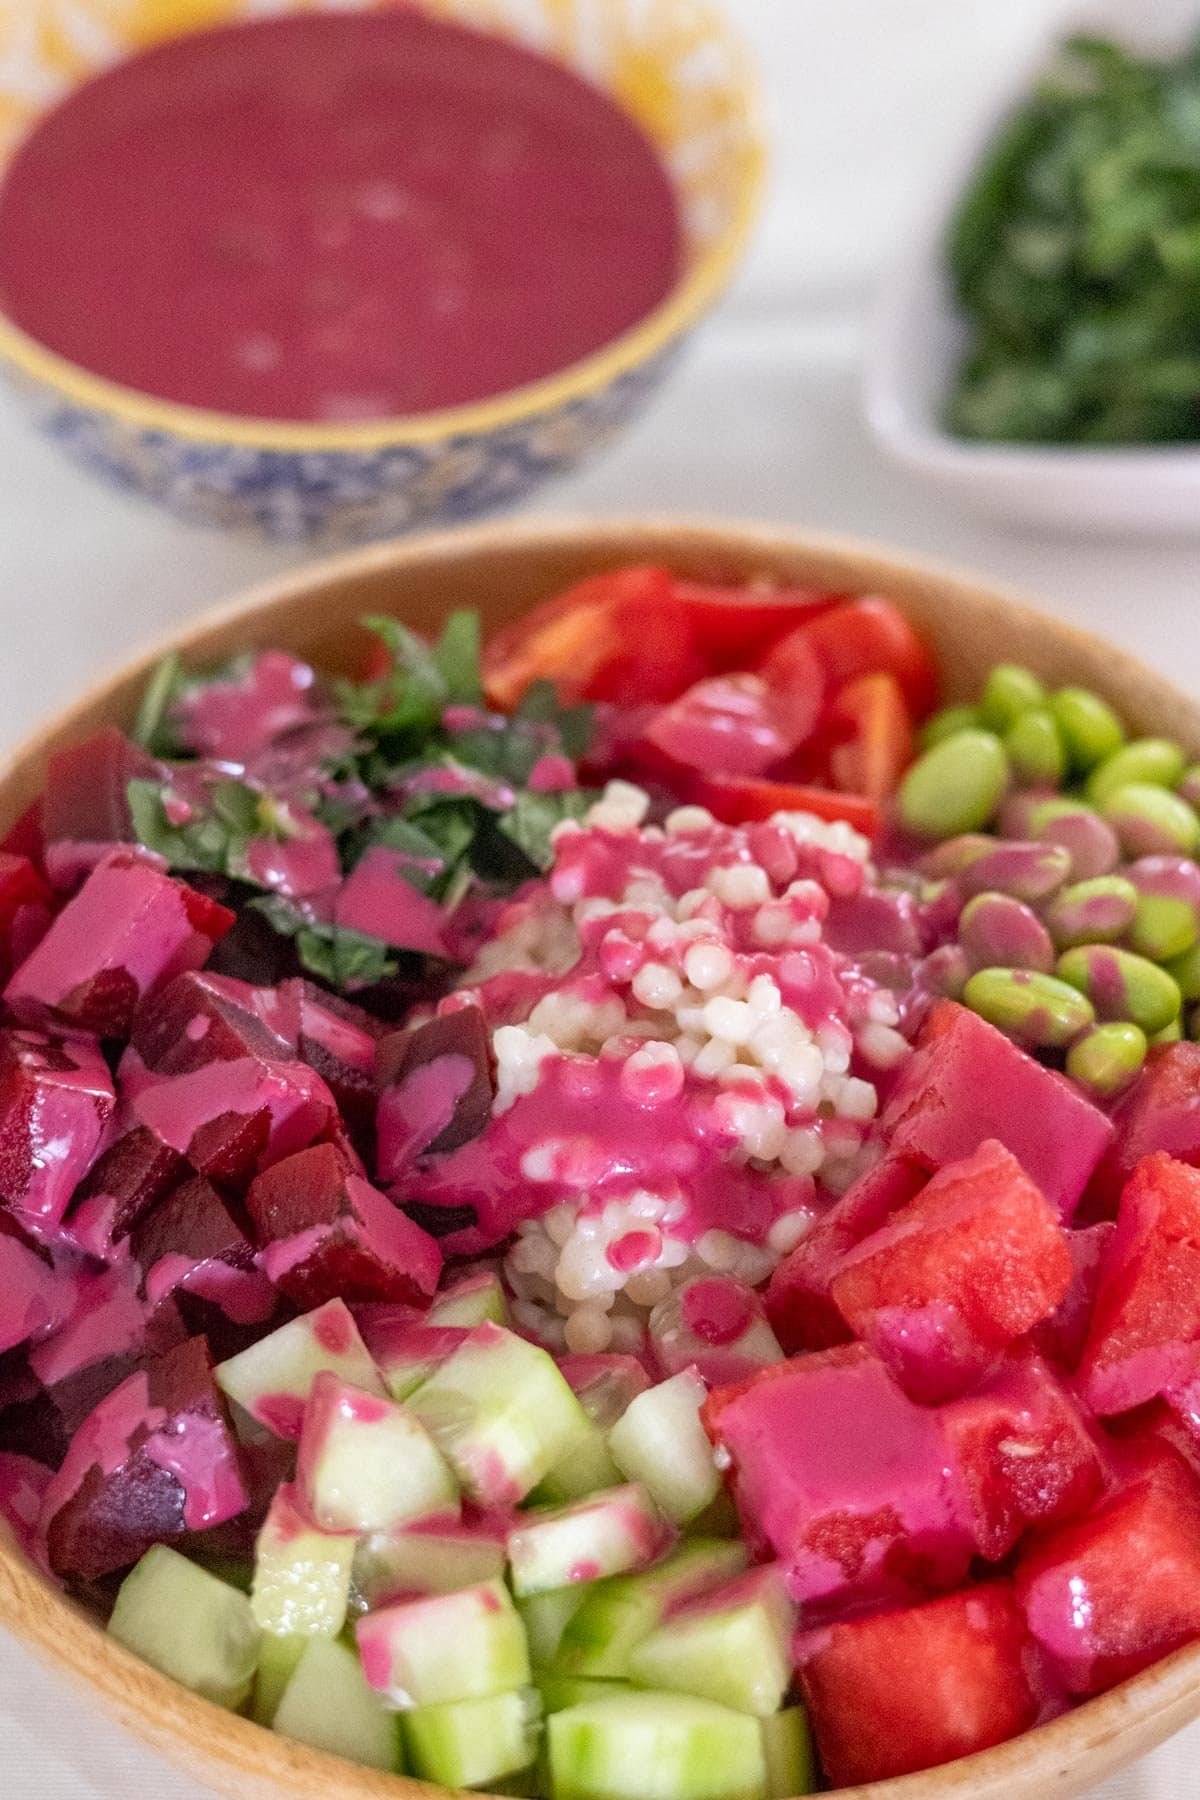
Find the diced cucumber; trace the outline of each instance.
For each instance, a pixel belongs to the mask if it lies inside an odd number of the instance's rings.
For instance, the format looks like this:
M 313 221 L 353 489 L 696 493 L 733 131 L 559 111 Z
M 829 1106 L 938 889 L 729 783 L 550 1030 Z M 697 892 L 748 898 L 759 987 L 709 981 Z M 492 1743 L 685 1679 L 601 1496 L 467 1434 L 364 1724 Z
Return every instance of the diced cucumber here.
M 252 1714 L 257 1723 L 271 1727 L 280 1701 L 305 1649 L 315 1640 L 309 1635 L 263 1633 L 254 1687 Z
M 537 1487 L 534 1497 L 538 1502 L 554 1505 L 567 1503 L 622 1483 L 622 1473 L 610 1454 L 605 1433 L 598 1425 L 588 1422 L 584 1436 L 574 1443 L 569 1453 L 556 1464 Z
M 370 1326 L 370 1349 L 389 1395 L 398 1402 L 406 1401 L 466 1340 L 469 1333 L 466 1327 L 432 1326 L 401 1319 L 390 1324 L 375 1319 Z
M 742 1529 L 736 1506 L 728 1489 L 723 1484 L 709 1505 L 682 1528 L 687 1537 L 740 1538 Z
M 626 1683 L 610 1680 L 559 1675 L 549 1671 L 536 1672 L 537 1684 L 542 1697 L 543 1709 L 546 1715 L 593 1700 L 612 1697 L 633 1691 Z
M 409 1405 L 434 1438 L 472 1499 L 484 1504 L 511 1505 L 523 1500 L 578 1439 L 587 1435 L 587 1417 L 549 1354 L 495 1324 L 485 1324 L 474 1330 L 464 1344 L 410 1397 Z
M 574 1390 L 592 1428 L 551 1471 L 537 1489 L 536 1500 L 549 1504 L 562 1504 L 619 1484 L 623 1478 L 608 1449 L 607 1434 L 626 1409 L 632 1398 L 649 1384 L 646 1377 L 632 1358 L 600 1356 L 575 1360 L 576 1364 L 596 1364 L 587 1378 L 573 1382 Z
M 508 1534 L 507 1547 L 514 1593 L 523 1596 L 588 1582 L 648 1565 L 662 1550 L 668 1528 L 643 1486 L 631 1483 L 552 1511 L 523 1513 Z
M 298 1483 L 315 1523 L 330 1531 L 380 1531 L 433 1514 L 454 1515 L 458 1509 L 458 1482 L 422 1424 L 406 1409 L 386 1399 L 353 1387 L 327 1372 L 316 1377 L 305 1413 L 298 1453 Z
M 540 1733 L 540 1701 L 536 1691 L 527 1689 L 483 1698 L 422 1707 L 404 1715 L 402 1729 L 409 1766 L 415 1776 L 453 1788 L 474 1788 L 529 1768 L 536 1758 Z
M 425 1526 L 371 1534 L 361 1539 L 355 1552 L 352 1587 L 363 1608 L 372 1609 L 403 1596 L 451 1592 L 503 1577 L 507 1563 L 504 1537 L 487 1535 L 478 1527 L 464 1527 L 448 1520 L 444 1526 Z
M 516 1605 L 525 1627 L 531 1660 L 535 1670 L 548 1667 L 556 1655 L 566 1626 L 584 1601 L 587 1591 L 585 1587 L 578 1585 L 537 1593 L 516 1600 Z
M 431 1326 L 474 1327 L 489 1321 L 505 1327 L 509 1324 L 508 1304 L 499 1277 L 491 1271 L 484 1271 L 463 1278 L 434 1298 L 426 1314 L 426 1323 Z
M 685 1370 L 634 1398 L 609 1435 L 609 1451 L 628 1480 L 642 1482 L 665 1514 L 680 1525 L 701 1513 L 713 1500 L 722 1485 L 712 1449 L 700 1419 L 700 1409 L 707 1393 L 703 1382 L 693 1369 Z
M 394 1771 L 401 1767 L 399 1720 L 366 1682 L 356 1650 L 336 1639 L 310 1638 L 276 1709 L 272 1728 L 280 1735 L 372 1768 Z
M 596 1584 L 564 1630 L 556 1660 L 558 1671 L 601 1678 L 627 1678 L 632 1650 L 660 1623 L 669 1610 L 732 1578 L 746 1567 L 747 1556 L 743 1544 L 716 1540 L 694 1540 L 682 1546 L 667 1559 L 642 1574 L 617 1576 Z
M 251 1605 L 255 1619 L 265 1631 L 283 1635 L 337 1635 L 346 1619 L 355 1546 L 354 1536 L 324 1532 L 312 1524 L 298 1504 L 294 1490 L 286 1484 L 276 1491 L 257 1539 Z
M 281 1438 L 298 1438 L 304 1411 L 316 1375 L 326 1369 L 369 1393 L 382 1395 L 385 1391 L 378 1371 L 345 1304 L 338 1298 L 280 1327 L 216 1368 L 215 1379 L 226 1394 L 261 1424 Z
M 756 1570 L 674 1612 L 636 1647 L 630 1659 L 631 1678 L 641 1686 L 679 1691 L 764 1717 L 777 1712 L 792 1680 L 791 1640 L 797 1616 L 777 1569 Z
M 767 1800 L 789 1800 L 793 1796 L 805 1795 L 814 1790 L 815 1770 L 810 1731 L 805 1710 L 802 1706 L 793 1706 L 761 1720 L 767 1780 Z
M 108 1625 L 109 1633 L 125 1647 L 164 1674 L 219 1705 L 235 1710 L 249 1697 L 262 1636 L 246 1596 L 170 1548 L 158 1544 L 147 1551 L 122 1583 Z
M 555 1800 L 766 1800 L 766 1770 L 760 1721 L 695 1697 L 664 1693 L 638 1692 L 592 1701 L 552 1714 L 547 1723 L 550 1768 Z
M 404 1710 L 490 1696 L 530 1684 L 531 1676 L 525 1629 L 502 1582 L 487 1582 L 467 1590 L 393 1605 L 368 1614 L 357 1622 L 356 1632 L 367 1680 L 395 1706 Z

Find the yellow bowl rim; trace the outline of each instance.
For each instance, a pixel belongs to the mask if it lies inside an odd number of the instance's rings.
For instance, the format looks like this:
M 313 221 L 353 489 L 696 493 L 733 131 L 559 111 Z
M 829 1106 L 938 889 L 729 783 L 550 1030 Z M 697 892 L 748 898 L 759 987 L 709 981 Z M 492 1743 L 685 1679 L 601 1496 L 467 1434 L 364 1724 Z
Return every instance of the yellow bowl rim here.
M 743 108 L 743 174 L 731 213 L 719 236 L 698 257 L 665 300 L 630 329 L 586 357 L 541 380 L 477 402 L 436 411 L 344 425 L 255 419 L 164 400 L 98 376 L 41 344 L 0 312 L 0 360 L 20 375 L 57 392 L 63 399 L 91 412 L 107 414 L 126 426 L 167 434 L 190 442 L 238 449 L 298 453 L 365 452 L 489 435 L 603 391 L 621 376 L 646 363 L 694 326 L 731 281 L 761 207 L 767 160 L 767 135 L 759 74 L 748 47 L 723 14 L 705 0 L 692 0 L 692 10 L 721 41 L 732 63 Z

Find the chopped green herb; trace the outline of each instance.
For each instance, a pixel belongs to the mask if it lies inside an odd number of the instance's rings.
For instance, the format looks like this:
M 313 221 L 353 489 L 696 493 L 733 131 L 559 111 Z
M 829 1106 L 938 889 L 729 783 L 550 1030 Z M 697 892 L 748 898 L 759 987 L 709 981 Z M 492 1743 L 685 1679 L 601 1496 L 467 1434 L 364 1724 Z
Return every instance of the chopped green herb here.
M 169 719 L 169 711 L 183 685 L 182 664 L 177 652 L 172 651 L 160 661 L 151 676 L 139 706 L 132 734 L 133 740 L 154 754 L 174 755 L 179 747 Z

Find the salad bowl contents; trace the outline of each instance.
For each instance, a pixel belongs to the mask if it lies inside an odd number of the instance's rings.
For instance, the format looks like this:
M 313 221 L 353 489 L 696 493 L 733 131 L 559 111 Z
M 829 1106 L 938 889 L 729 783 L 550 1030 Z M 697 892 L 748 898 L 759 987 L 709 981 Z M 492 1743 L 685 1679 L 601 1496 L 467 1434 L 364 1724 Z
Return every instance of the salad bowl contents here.
M 0 1051 L 0 1507 L 8 1527 L 0 1619 L 88 1673 L 130 1721 L 224 1786 L 379 1793 L 382 1775 L 563 1800 L 776 1800 L 813 1791 L 1067 1795 L 1200 1711 L 1200 1368 L 1199 725 L 1164 683 L 1006 600 L 860 552 L 757 534 L 634 526 L 471 536 L 358 559 L 249 604 L 114 685 L 16 763 L 5 786 Z

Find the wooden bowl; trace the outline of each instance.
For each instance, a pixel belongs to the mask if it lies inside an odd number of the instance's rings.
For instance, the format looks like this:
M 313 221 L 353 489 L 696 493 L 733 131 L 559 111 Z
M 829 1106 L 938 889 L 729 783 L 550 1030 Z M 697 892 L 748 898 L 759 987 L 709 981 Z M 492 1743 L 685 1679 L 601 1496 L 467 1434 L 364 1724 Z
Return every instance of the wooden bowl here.
M 451 607 L 473 606 L 493 627 L 580 577 L 624 562 L 666 562 L 688 576 L 740 580 L 760 576 L 858 593 L 881 592 L 898 602 L 936 645 L 950 697 L 971 692 L 990 663 L 1017 656 L 1050 682 L 1078 681 L 1109 696 L 1134 728 L 1172 734 L 1200 756 L 1200 706 L 1129 655 L 1036 611 L 1017 597 L 975 580 L 849 541 L 813 538 L 764 527 L 635 520 L 481 528 L 358 553 L 254 590 L 178 633 L 92 689 L 16 751 L 0 770 L 0 833 L 37 797 L 47 755 L 107 720 L 128 725 L 148 670 L 169 647 L 198 663 L 277 644 L 334 667 L 351 668 L 362 644 L 356 620 L 365 613 L 394 612 L 418 628 L 434 627 Z M 205 1782 L 242 1800 L 397 1800 L 445 1793 L 420 1783 L 358 1768 L 297 1745 L 197 1698 L 114 1644 L 91 1618 L 50 1588 L 0 1529 L 0 1622 L 66 1675 L 88 1684 L 127 1727 Z M 1068 1715 L 1003 1746 L 934 1771 L 844 1791 L 858 1800 L 1062 1800 L 1130 1763 L 1200 1714 L 1200 1648 L 1197 1644 Z

